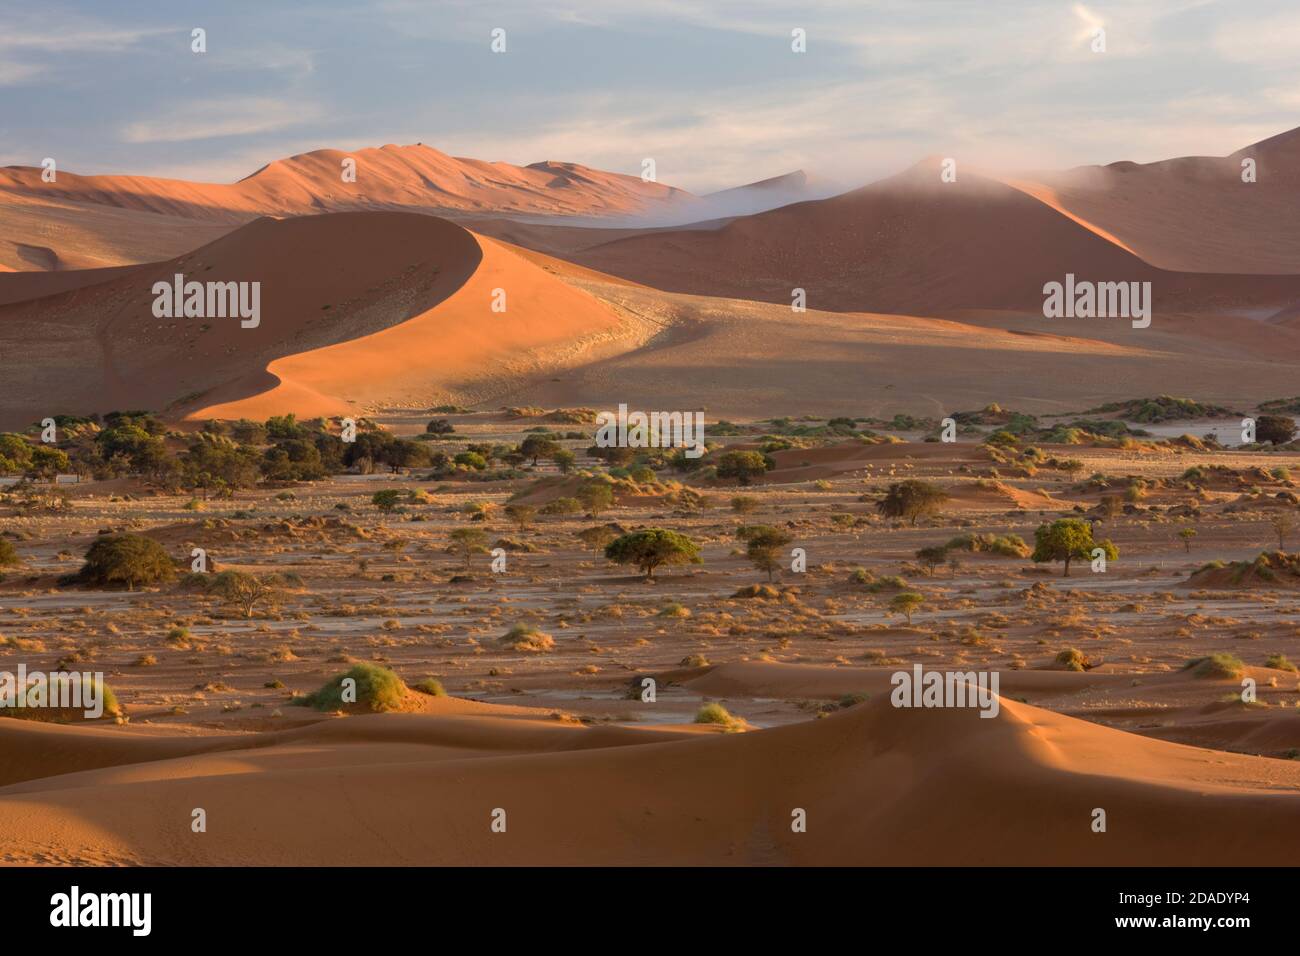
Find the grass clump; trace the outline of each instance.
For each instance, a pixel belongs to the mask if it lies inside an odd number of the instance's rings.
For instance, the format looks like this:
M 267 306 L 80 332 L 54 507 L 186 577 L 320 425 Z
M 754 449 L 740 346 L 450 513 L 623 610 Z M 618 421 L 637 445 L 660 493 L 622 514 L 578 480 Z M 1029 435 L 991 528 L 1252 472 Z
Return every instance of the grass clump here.
M 413 685 L 413 689 L 428 696 L 439 697 L 447 696 L 447 692 L 439 680 L 432 678 L 426 678 Z
M 1245 665 L 1239 658 L 1229 653 L 1217 653 L 1190 660 L 1184 666 L 1184 670 L 1190 670 L 1195 677 L 1210 679 L 1238 679 L 1243 675 Z
M 333 711 L 348 708 L 380 712 L 400 709 L 407 689 L 396 673 L 380 666 L 366 663 L 357 663 L 345 673 L 333 678 L 312 694 L 297 699 L 293 702 L 324 711 Z M 355 700 L 350 699 L 354 690 Z
M 555 642 L 551 636 L 530 625 L 518 623 L 511 627 L 501 639 L 501 643 L 513 650 L 524 652 L 539 653 L 554 650 Z
M 1289 661 L 1285 654 L 1273 654 L 1266 659 L 1265 666 L 1272 669 L 1294 672 L 1298 671 L 1296 665 Z
M 721 726 L 728 732 L 739 732 L 745 729 L 745 722 L 731 714 L 722 704 L 714 702 L 705 704 L 698 710 L 693 723 L 702 724 L 709 724 Z

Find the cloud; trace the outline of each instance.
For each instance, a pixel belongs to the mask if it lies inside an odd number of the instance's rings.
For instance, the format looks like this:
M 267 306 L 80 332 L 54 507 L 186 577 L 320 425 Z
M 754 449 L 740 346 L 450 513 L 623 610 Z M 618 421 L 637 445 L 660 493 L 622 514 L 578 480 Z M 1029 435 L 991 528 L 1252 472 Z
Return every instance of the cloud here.
M 317 120 L 324 112 L 314 104 L 259 97 L 247 97 L 222 101 L 193 103 L 175 110 L 167 116 L 133 122 L 121 130 L 120 138 L 127 143 L 171 143 L 267 133 Z

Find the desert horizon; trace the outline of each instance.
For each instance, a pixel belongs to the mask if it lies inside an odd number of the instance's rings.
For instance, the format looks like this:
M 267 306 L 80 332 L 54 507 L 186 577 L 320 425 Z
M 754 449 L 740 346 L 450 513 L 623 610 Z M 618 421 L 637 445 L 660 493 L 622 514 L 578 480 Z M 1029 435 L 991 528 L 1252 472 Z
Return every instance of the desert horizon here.
M 490 15 L 458 3 L 238 11 L 108 14 L 71 2 L 59 32 L 16 14 L 0 44 L 0 98 L 42 100 L 50 120 L 16 120 L 0 169 L 0 864 L 98 879 L 119 866 L 186 874 L 244 867 L 308 873 L 454 867 L 1006 868 L 1025 887 L 1046 870 L 1095 870 L 1088 925 L 1244 928 L 1269 921 L 1235 874 L 1295 866 L 1300 783 L 1300 125 L 1281 90 L 1291 65 L 1272 45 L 1300 24 L 1282 8 L 1260 27 L 1223 6 L 1145 0 L 1126 9 L 1023 3 L 1002 29 L 1007 68 L 978 45 L 988 24 L 963 7 L 812 4 L 805 21 L 770 4 L 663 11 L 583 4 L 545 13 L 512 3 Z M 1190 875 L 1206 900 L 1143 896 L 1140 867 Z M 49 924 L 78 926 L 79 890 L 59 885 Z M 1134 89 L 1144 63 L 1171 83 Z M 871 92 L 875 119 L 845 108 Z M 1245 88 L 1274 91 L 1248 109 Z

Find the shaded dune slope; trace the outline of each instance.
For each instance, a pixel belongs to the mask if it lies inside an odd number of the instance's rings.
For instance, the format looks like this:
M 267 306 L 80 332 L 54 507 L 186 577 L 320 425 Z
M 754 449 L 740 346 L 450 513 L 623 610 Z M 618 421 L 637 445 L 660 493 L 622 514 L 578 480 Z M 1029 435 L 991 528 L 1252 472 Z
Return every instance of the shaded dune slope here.
M 1097 229 L 1012 186 L 963 171 L 956 183 L 942 183 L 934 165 L 925 163 L 895 177 L 840 196 L 797 204 L 740 219 L 713 231 L 664 231 L 617 240 L 572 253 L 572 258 L 583 265 L 665 290 L 789 303 L 794 288 L 805 288 L 809 308 L 936 315 L 965 308 L 1041 310 L 1044 284 L 1072 273 L 1080 280 L 1115 282 L 1151 281 L 1155 306 L 1162 311 L 1291 304 L 1300 298 L 1300 277 L 1179 274 L 1154 268 Z

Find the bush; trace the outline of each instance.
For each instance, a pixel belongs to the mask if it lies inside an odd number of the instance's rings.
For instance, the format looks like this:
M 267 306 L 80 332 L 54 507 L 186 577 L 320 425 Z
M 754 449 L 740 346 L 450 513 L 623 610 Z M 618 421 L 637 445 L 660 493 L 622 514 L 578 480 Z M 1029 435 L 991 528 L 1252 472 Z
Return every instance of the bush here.
M 1265 661 L 1265 667 L 1272 669 L 1294 672 L 1298 671 L 1296 665 L 1289 661 L 1287 657 L 1283 654 L 1273 654 Z
M 501 639 L 501 643 L 516 651 L 536 653 L 546 652 L 554 649 L 555 641 L 551 636 L 530 625 L 518 623 L 511 627 Z
M 542 507 L 541 514 L 549 516 L 556 516 L 576 514 L 582 512 L 582 505 L 577 499 L 570 497 L 562 497 L 553 500 Z
M 707 703 L 698 710 L 693 723 L 719 725 L 732 732 L 743 729 L 743 721 L 731 715 L 724 706 L 718 703 Z
M 421 693 L 431 696 L 437 697 L 448 696 L 442 684 L 439 680 L 432 678 L 427 678 L 413 685 L 413 689 Z
M 990 553 L 1008 557 L 1028 557 L 1032 551 L 1021 537 L 1015 534 L 999 535 L 981 533 L 977 534 L 966 533 L 952 538 L 944 547 L 948 550 L 961 550 L 977 553 Z
M 87 550 L 84 564 L 76 576 L 81 582 L 109 587 L 124 586 L 132 591 L 138 586 L 170 581 L 175 575 L 175 565 L 162 545 L 150 538 L 140 535 L 125 533 L 100 537 Z
M 373 712 L 381 712 L 400 709 L 407 689 L 397 674 L 390 670 L 371 664 L 361 663 L 355 665 L 348 671 L 331 679 L 316 692 L 294 701 L 319 710 L 330 711 L 352 707 Z M 355 682 L 355 702 L 344 702 L 344 682 L 347 678 Z
M 20 560 L 15 547 L 12 542 L 5 538 L 0 537 L 0 567 L 11 566 L 18 564 Z
M 0 716 L 40 722 L 55 722 L 59 723 L 85 720 L 84 708 L 58 708 L 46 706 L 25 706 L 25 699 L 19 699 L 14 706 L 0 707 Z M 123 714 L 122 708 L 113 690 L 106 684 L 98 680 L 93 680 L 97 695 L 102 704 L 102 716 L 116 718 Z
M 1227 653 L 1216 653 L 1211 655 L 1190 660 L 1184 665 L 1184 669 L 1192 671 L 1193 675 L 1199 678 L 1228 679 L 1239 679 L 1244 671 L 1245 664 L 1234 655 Z
M 1083 671 L 1088 669 L 1091 665 L 1085 654 L 1076 648 L 1068 648 L 1056 654 L 1055 663 L 1071 671 Z
M 773 460 L 757 451 L 729 451 L 720 456 L 716 468 L 717 477 L 724 479 L 734 478 L 742 485 L 747 485 L 775 466 Z
M 1256 421 L 1256 436 L 1258 443 L 1269 442 L 1276 446 L 1290 442 L 1295 438 L 1297 430 L 1295 422 L 1287 416 L 1260 415 Z

